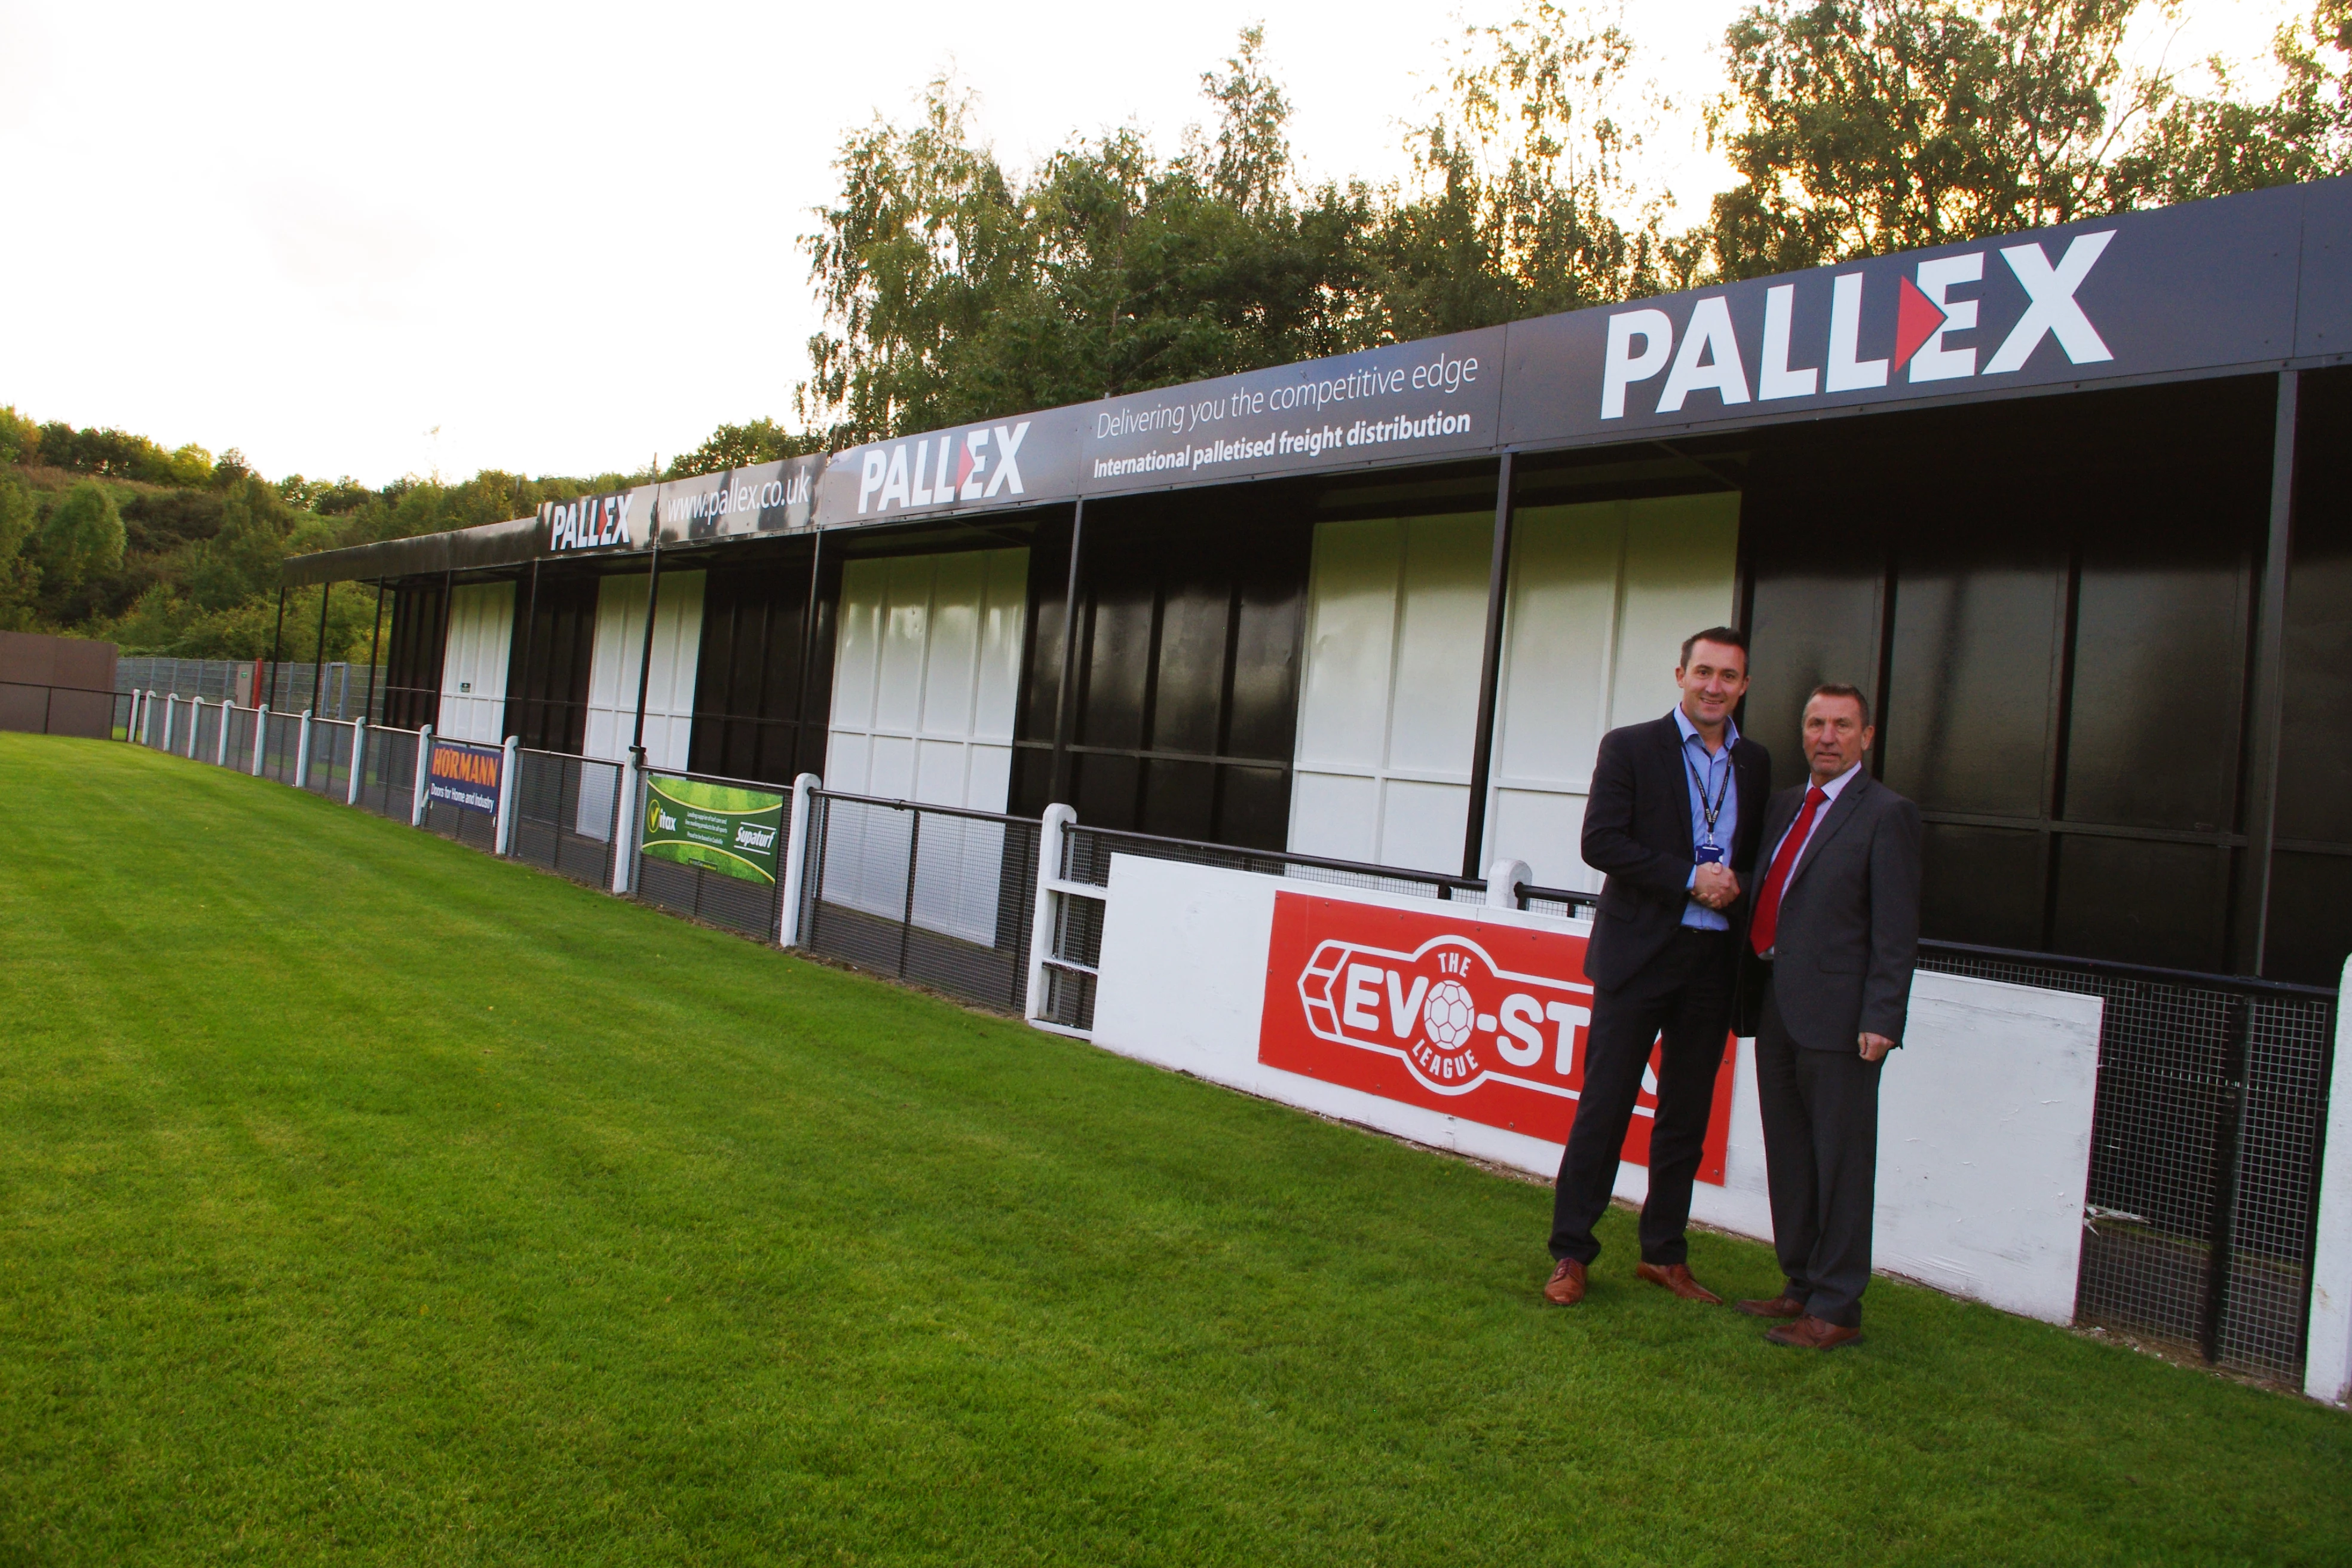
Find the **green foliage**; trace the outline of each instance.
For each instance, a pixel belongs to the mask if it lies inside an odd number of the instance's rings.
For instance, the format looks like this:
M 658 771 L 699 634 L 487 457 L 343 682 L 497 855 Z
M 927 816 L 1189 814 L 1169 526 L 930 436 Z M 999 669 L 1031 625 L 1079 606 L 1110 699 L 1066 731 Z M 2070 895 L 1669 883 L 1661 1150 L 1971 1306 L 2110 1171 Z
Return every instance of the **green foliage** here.
M 0 405 L 0 463 L 29 464 L 39 460 L 40 428 L 30 420 L 19 416 L 13 405 Z
M 2347 44 L 2347 0 L 2322 0 L 2306 27 L 2283 31 L 2277 46 L 2289 78 L 2285 94 L 2270 106 L 2181 96 L 2168 74 L 2130 71 L 2120 57 L 2126 33 L 2149 6 L 2137 0 L 1766 0 L 1744 12 L 1727 35 L 1732 89 L 1711 115 L 1742 183 L 1715 200 L 1710 247 L 1720 276 L 1753 276 L 2317 176 L 2347 167 L 2345 76 L 2320 57 Z
M 39 462 L 68 471 L 163 485 L 192 486 L 205 484 L 215 475 L 215 458 L 202 447 L 190 443 L 169 452 L 151 439 L 110 427 L 78 430 L 63 422 L 49 422 L 38 427 L 37 451 Z
M 694 451 L 674 459 L 664 472 L 664 479 L 676 479 L 827 451 L 824 438 L 812 433 L 789 431 L 770 418 L 763 417 L 741 424 L 722 424 Z
M 44 581 L 55 594 L 69 594 L 122 565 L 126 534 L 113 491 L 93 479 L 78 483 L 48 510 L 39 527 L 38 553 Z
M 0 472 L 0 630 L 29 630 L 32 607 L 39 581 L 39 571 L 27 544 L 32 542 L 37 512 L 34 494 L 13 474 Z

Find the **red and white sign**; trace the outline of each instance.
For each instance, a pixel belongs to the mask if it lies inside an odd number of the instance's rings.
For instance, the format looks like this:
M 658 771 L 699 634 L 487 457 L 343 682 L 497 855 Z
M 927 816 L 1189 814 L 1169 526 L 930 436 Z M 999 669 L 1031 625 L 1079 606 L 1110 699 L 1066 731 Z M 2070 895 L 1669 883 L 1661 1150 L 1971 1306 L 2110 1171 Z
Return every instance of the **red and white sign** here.
M 1580 935 L 1286 891 L 1276 893 L 1257 1059 L 1264 1065 L 1549 1142 L 1565 1143 L 1582 1087 L 1593 989 L 1582 972 L 1585 940 Z M 1724 1177 L 1736 1051 L 1727 1049 L 1719 1075 L 1698 1179 L 1720 1186 Z M 1655 1046 L 1622 1157 L 1646 1165 L 1658 1058 Z

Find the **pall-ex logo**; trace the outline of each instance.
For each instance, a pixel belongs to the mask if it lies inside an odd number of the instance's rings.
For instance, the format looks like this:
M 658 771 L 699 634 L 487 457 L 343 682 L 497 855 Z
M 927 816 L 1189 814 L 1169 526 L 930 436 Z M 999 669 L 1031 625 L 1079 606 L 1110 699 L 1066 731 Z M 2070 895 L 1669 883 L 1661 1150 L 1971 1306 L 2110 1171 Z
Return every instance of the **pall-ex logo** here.
M 574 501 L 543 503 L 541 515 L 549 526 L 550 552 L 633 544 L 630 515 L 635 497 L 631 492 L 616 492 L 582 498 Z
M 1982 297 L 1953 297 L 1952 290 L 1987 283 L 1987 256 L 1982 250 L 1925 258 L 1896 281 L 1893 357 L 1862 358 L 1861 341 L 1864 313 L 1884 310 L 1883 295 L 1865 301 L 1864 271 L 1838 274 L 1830 281 L 1826 340 L 1818 340 L 1819 363 L 1792 363 L 1801 284 L 1782 283 L 1765 289 L 1757 374 L 1750 384 L 1728 293 L 1708 294 L 1695 300 L 1677 348 L 1675 323 L 1664 310 L 1650 308 L 1612 313 L 1608 319 L 1601 391 L 1601 418 L 1622 418 L 1630 388 L 1665 373 L 1654 412 L 1675 415 L 1695 393 L 1713 392 L 1724 406 L 1885 387 L 1894 369 L 1916 384 L 2021 371 L 2044 338 L 2053 340 L 2072 365 L 2105 363 L 2116 357 L 2074 296 L 2115 235 L 2113 229 L 2076 235 L 2054 265 L 2038 241 L 1998 247 L 2001 260 L 2026 299 L 2022 311 L 1979 368 L 1978 332 Z M 1808 312 L 1819 312 L 1819 300 L 1808 300 Z
M 1507 1082 L 1572 1099 L 1581 1085 L 1582 1041 L 1591 1014 L 1590 986 L 1501 970 L 1479 944 L 1454 933 L 1436 936 L 1408 954 L 1332 939 L 1318 945 L 1297 980 L 1308 1029 L 1319 1038 L 1398 1057 L 1423 1086 L 1441 1095 L 1464 1095 L 1490 1080 Z
M 1012 426 L 982 426 L 867 448 L 861 458 L 857 515 L 909 508 L 994 498 L 1003 490 L 1016 496 L 1025 495 L 1017 457 L 1032 424 L 1024 419 Z

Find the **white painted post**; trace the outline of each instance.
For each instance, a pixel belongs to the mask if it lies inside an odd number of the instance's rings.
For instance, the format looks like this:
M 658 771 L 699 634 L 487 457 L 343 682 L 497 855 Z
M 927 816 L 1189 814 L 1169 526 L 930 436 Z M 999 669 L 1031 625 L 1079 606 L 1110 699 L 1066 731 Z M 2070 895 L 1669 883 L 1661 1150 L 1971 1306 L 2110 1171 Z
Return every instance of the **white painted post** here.
M 356 805 L 360 789 L 367 729 L 366 716 L 362 713 L 353 721 L 352 756 L 350 760 L 347 784 L 346 805 Z
M 296 788 L 306 788 L 310 757 L 313 733 L 311 710 L 307 709 L 301 711 L 298 748 L 298 757 L 293 784 Z
M 812 792 L 822 786 L 819 776 L 803 772 L 793 780 L 780 900 L 779 945 L 788 948 L 797 945 L 799 918 L 806 873 L 807 838 L 813 816 Z
M 190 760 L 195 760 L 201 728 L 201 714 L 205 704 L 202 696 L 193 699 L 188 728 L 185 756 Z
M 1024 1017 L 1033 1022 L 1043 1017 L 1046 990 L 1046 962 L 1053 952 L 1055 884 L 1060 880 L 1060 865 L 1066 828 L 1077 821 L 1074 807 L 1052 803 L 1042 813 L 1041 830 Z
M 172 749 L 178 702 L 176 692 L 166 694 L 162 750 L 168 754 Z
M 1517 890 L 1519 885 L 1532 881 L 1532 870 L 1525 861 L 1513 859 L 1498 859 L 1490 866 L 1487 872 L 1485 902 L 1489 907 L 1515 910 L 1518 908 Z
M 636 834 L 638 812 L 637 788 L 643 749 L 632 747 L 623 766 L 614 836 L 614 857 L 611 891 L 617 896 L 626 896 L 634 890 Z
M 250 771 L 252 776 L 260 777 L 262 773 L 268 712 L 268 704 L 265 701 L 256 709 L 256 723 Z
M 2352 959 L 2347 959 L 2340 982 L 2329 1111 L 2316 1186 L 2318 1214 L 2314 1251 L 2305 1388 L 2310 1397 L 2340 1405 L 2352 1402 Z
M 428 799 L 429 766 L 433 732 L 430 723 L 420 726 L 418 733 L 418 747 L 414 779 L 411 826 L 420 827 L 424 825 Z
M 153 706 L 157 693 L 151 688 L 147 692 L 142 716 L 142 726 L 139 738 L 142 744 L 151 744 L 152 740 L 152 730 L 154 719 Z
M 231 699 L 225 697 L 222 701 L 219 732 L 216 741 L 215 764 L 225 767 L 230 729 L 229 719 L 234 710 Z
M 494 853 L 503 857 L 511 855 L 515 816 L 519 737 L 510 734 L 504 740 Z

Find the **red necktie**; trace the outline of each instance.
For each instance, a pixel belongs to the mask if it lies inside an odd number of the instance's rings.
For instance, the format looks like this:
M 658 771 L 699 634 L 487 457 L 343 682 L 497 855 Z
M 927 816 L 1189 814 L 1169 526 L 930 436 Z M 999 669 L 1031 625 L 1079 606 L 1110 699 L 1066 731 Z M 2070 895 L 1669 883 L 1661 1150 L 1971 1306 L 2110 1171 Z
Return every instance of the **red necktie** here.
M 1801 812 L 1780 843 L 1759 897 L 1751 923 L 1751 944 L 1759 957 L 1772 951 L 1777 929 L 1777 915 L 1782 894 L 1820 807 L 1830 798 L 1820 786 L 1810 787 Z

